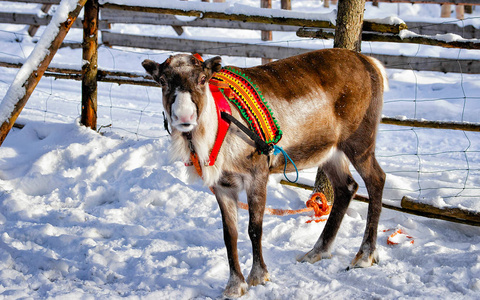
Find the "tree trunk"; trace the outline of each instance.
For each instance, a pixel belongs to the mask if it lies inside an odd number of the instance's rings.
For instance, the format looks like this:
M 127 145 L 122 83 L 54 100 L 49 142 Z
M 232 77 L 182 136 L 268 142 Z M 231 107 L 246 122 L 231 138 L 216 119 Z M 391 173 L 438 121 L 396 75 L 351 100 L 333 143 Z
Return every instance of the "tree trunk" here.
M 335 33 L 334 46 L 336 48 L 344 48 L 360 52 L 361 48 L 361 38 L 363 22 L 363 15 L 365 4 L 365 0 L 342 0 L 338 2 L 337 28 Z M 328 203 L 333 203 L 333 189 L 330 182 L 321 167 L 318 167 L 314 187 L 314 192 L 321 192 L 326 196 Z
M 344 48 L 360 52 L 361 50 L 361 37 L 363 21 L 363 15 L 365 4 L 365 0 L 342 0 L 338 2 L 338 10 L 334 43 L 334 48 Z

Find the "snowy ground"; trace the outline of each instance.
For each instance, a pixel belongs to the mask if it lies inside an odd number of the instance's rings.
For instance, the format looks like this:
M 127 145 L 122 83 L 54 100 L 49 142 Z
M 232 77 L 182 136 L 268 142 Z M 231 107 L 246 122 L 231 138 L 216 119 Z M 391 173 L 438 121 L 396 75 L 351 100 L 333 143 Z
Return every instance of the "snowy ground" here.
M 0 149 L 0 296 L 9 299 L 89 299 L 143 298 L 148 299 L 215 299 L 220 296 L 228 278 L 228 269 L 223 241 L 220 213 L 213 195 L 199 182 L 187 186 L 183 164 L 168 162 L 169 138 L 163 129 L 159 89 L 101 83 L 99 87 L 99 126 L 111 126 L 101 129 L 103 136 L 77 125 L 80 108 L 80 82 L 43 78 L 19 119 L 26 127 L 11 132 Z M 264 226 L 264 254 L 271 276 L 271 282 L 250 289 L 244 299 L 309 299 L 320 297 L 328 299 L 414 298 L 421 299 L 480 299 L 480 228 L 407 215 L 385 209 L 380 222 L 378 245 L 381 262 L 372 268 L 344 271 L 360 245 L 365 224 L 366 204 L 353 201 L 343 222 L 334 247 L 333 258 L 313 264 L 296 263 L 296 256 L 311 250 L 325 223 L 306 224 L 309 215 L 285 216 L 266 216 Z M 457 207 L 480 212 L 480 135 L 469 132 L 423 129 L 382 125 L 377 144 L 378 159 L 388 175 L 384 201 L 397 206 L 404 194 L 440 207 Z M 388 70 L 391 89 L 385 96 L 384 115 L 439 120 L 478 122 L 480 81 L 477 75 Z M 99 61 L 101 68 L 142 72 L 140 62 L 146 58 L 162 61 L 171 53 L 102 48 Z M 438 22 L 439 5 L 381 4 L 379 9 L 367 5 L 366 18 L 377 18 L 394 15 L 406 20 L 426 19 Z M 403 45 L 363 43 L 364 52 L 393 53 L 439 57 L 480 58 L 479 52 Z M 1 24 L 0 28 L 1 58 L 26 58 L 35 45 L 26 35 L 26 27 Z M 268 207 L 302 209 L 310 192 L 278 184 L 282 176 L 271 177 L 268 188 Z M 248 219 L 246 211 L 239 211 L 239 248 L 241 265 L 246 275 L 252 263 L 251 248 L 246 230 Z M 301 40 L 293 35 L 275 33 L 274 38 L 280 43 L 315 48 L 332 47 L 329 41 Z M 80 66 L 81 56 L 79 50 L 61 49 L 53 63 Z M 175 35 L 170 28 L 164 28 L 116 25 L 112 30 Z M 328 12 L 319 1 L 297 1 L 292 3 L 295 10 Z M 17 70 L 3 68 L 0 72 L 0 93 L 2 99 Z M 400 227 L 412 237 L 400 236 L 397 245 L 387 245 L 387 237 Z M 260 60 L 225 57 L 225 63 L 246 66 L 257 64 Z M 259 34 L 235 30 L 235 38 L 259 41 Z M 301 182 L 313 183 L 315 170 L 301 172 Z M 478 6 L 471 19 L 464 22 L 480 27 Z M 73 30 L 66 39 L 76 41 L 81 39 L 81 30 Z M 16 11 L 14 4 L 0 3 L 1 11 Z M 199 34 L 199 29 L 189 28 L 185 34 L 192 36 Z M 36 12 L 39 5 L 31 5 L 27 8 Z M 257 0 L 241 2 L 258 6 Z M 212 39 L 219 33 L 210 30 Z

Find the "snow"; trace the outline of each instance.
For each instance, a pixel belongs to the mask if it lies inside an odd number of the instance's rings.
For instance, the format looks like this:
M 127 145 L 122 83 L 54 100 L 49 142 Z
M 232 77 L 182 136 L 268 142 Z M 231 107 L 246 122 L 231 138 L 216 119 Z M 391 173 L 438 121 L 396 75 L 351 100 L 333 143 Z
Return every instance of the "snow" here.
M 398 25 L 406 23 L 401 19 L 395 16 L 389 16 L 389 17 L 374 19 L 369 19 L 367 20 L 375 23 L 391 25 Z
M 408 30 L 401 30 L 399 34 L 401 39 L 420 37 L 438 40 L 439 41 L 443 41 L 448 43 L 453 42 L 467 42 L 480 43 L 480 39 L 466 39 L 459 35 L 450 33 L 448 34 L 437 34 L 434 36 L 420 35 Z
M 169 137 L 164 130 L 159 88 L 98 83 L 100 134 L 78 125 L 81 86 L 79 82 L 43 77 L 18 120 L 26 126 L 21 130 L 14 128 L 0 148 L 0 297 L 8 299 L 219 299 L 228 279 L 228 270 L 220 213 L 214 196 L 199 182 L 187 184 L 183 163 L 168 161 Z M 480 299 L 480 228 L 471 226 L 415 216 L 383 209 L 378 235 L 379 264 L 369 268 L 344 271 L 361 244 L 366 218 L 367 205 L 353 200 L 347 212 L 332 250 L 333 257 L 313 264 L 297 263 L 296 257 L 311 250 L 325 223 L 305 223 L 311 217 L 307 214 L 288 216 L 264 216 L 263 252 L 272 280 L 263 286 L 252 287 L 242 299 L 467 299 Z M 439 207 L 456 207 L 480 213 L 479 189 L 480 137 L 478 133 L 381 125 L 376 149 L 379 162 L 387 174 L 384 202 L 396 206 L 405 195 Z M 390 89 L 385 95 L 384 115 L 420 119 L 478 123 L 480 86 L 478 75 L 456 73 L 416 72 L 409 70 L 388 70 Z M 142 73 L 141 61 L 146 58 L 162 61 L 173 53 L 167 52 L 100 47 L 99 52 L 99 68 Z M 438 57 L 479 58 L 479 52 L 407 44 L 363 43 L 364 52 L 416 55 Z M 0 25 L 1 60 L 24 60 L 32 51 L 38 38 L 25 36 L 26 26 Z M 280 184 L 281 176 L 271 176 L 268 186 L 268 207 L 297 210 L 304 207 L 310 192 Z M 378 9 L 367 2 L 366 18 L 382 18 L 397 14 L 400 19 L 434 18 L 439 15 L 439 5 L 383 4 Z M 239 252 L 241 268 L 246 276 L 252 264 L 251 247 L 247 232 L 248 212 L 240 210 L 239 215 Z M 186 28 L 186 35 L 260 40 L 257 32 Z M 56 66 L 82 67 L 81 50 L 65 48 L 59 50 L 52 63 Z M 275 42 L 291 45 L 301 44 L 311 48 L 331 47 L 331 41 L 306 40 L 274 32 Z M 175 34 L 169 27 L 114 25 L 112 30 L 169 36 Z M 292 1 L 295 11 L 318 11 L 329 13 L 319 1 Z M 18 70 L 2 68 L 0 75 L 0 95 L 5 95 Z M 224 57 L 224 63 L 245 66 L 256 64 L 260 60 Z M 300 172 L 300 183 L 313 184 L 315 169 Z M 396 245 L 387 245 L 387 238 L 399 228 L 407 234 L 395 236 Z M 72 29 L 66 40 L 81 41 L 82 31 Z M 362 180 L 351 170 L 361 186 L 359 193 L 366 195 Z M 478 27 L 478 8 L 470 21 Z M 240 1 L 244 5 L 258 6 L 258 1 Z M 1 3 L 0 9 L 9 10 L 13 4 Z

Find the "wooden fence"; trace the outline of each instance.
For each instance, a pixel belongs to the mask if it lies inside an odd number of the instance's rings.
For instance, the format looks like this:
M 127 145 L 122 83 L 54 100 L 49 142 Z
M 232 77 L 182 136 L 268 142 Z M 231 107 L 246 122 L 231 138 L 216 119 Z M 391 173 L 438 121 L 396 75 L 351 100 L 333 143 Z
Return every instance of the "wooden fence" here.
M 277 46 L 266 44 L 251 44 L 230 42 L 204 41 L 184 38 L 144 36 L 117 33 L 108 30 L 113 23 L 127 23 L 163 25 L 175 27 L 178 34 L 184 26 L 197 27 L 213 27 L 257 30 L 296 31 L 299 36 L 331 38 L 334 25 L 328 20 L 314 20 L 284 17 L 267 17 L 261 14 L 254 16 L 224 12 L 162 7 L 145 7 L 104 2 L 100 7 L 98 27 L 102 32 L 101 44 L 108 46 L 116 46 L 155 49 L 161 50 L 247 57 L 257 57 L 278 59 L 310 51 L 310 49 Z M 371 54 L 390 68 L 429 71 L 456 72 L 480 74 L 480 64 L 475 60 L 414 57 Z M 405 24 L 390 25 L 365 20 L 363 40 L 375 40 L 439 45 L 447 47 L 460 47 L 474 49 L 479 49 L 480 43 L 474 40 L 462 40 L 448 43 L 434 38 L 422 36 L 402 40 L 397 33 L 406 28 Z M 419 33 L 440 34 L 450 32 L 460 33 L 466 37 L 479 38 L 479 33 L 472 27 L 462 27 L 452 24 L 431 24 L 417 23 L 408 24 Z M 94 80 L 145 85 L 154 85 L 152 81 L 142 74 L 101 70 L 96 70 Z M 480 125 L 452 122 L 444 122 L 409 120 L 399 120 L 391 118 L 385 118 L 383 123 L 413 126 L 480 131 Z M 29 25 L 33 27 L 48 24 L 49 15 L 41 16 L 30 14 L 0 13 L 0 22 Z M 80 80 L 85 77 L 80 70 L 61 68 L 48 68 L 44 76 L 50 76 Z M 422 3 L 480 4 L 474 1 L 463 0 L 465 2 L 436 0 L 418 0 Z M 6 0 L 9 1 L 48 4 L 58 4 L 61 0 Z M 22 61 L 0 61 L 0 66 L 9 67 L 20 67 Z M 198 16 L 198 18 L 189 22 L 179 20 L 172 15 Z M 82 27 L 81 22 L 77 21 L 72 27 Z M 413 2 L 411 1 L 390 0 L 384 2 Z M 81 47 L 81 44 L 68 44 L 72 47 Z M 312 26 L 316 29 L 305 29 Z

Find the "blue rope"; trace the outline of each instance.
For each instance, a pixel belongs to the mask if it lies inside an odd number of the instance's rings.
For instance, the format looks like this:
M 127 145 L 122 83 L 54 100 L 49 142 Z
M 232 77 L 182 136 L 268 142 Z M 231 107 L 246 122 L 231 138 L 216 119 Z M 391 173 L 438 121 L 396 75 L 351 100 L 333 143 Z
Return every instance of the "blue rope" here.
M 299 175 L 298 170 L 294 162 L 284 150 L 283 148 L 278 146 L 274 145 L 274 153 L 272 154 L 276 155 L 280 153 L 282 153 L 284 157 L 285 161 L 284 169 L 283 173 L 285 178 L 290 182 L 292 183 L 296 183 L 298 179 Z M 296 171 L 296 179 L 293 181 L 292 181 L 288 178 L 286 174 L 286 170 L 288 162 L 288 160 L 292 163 Z

